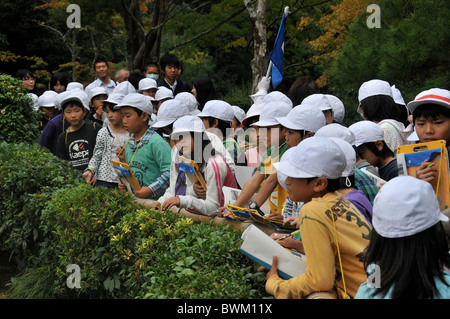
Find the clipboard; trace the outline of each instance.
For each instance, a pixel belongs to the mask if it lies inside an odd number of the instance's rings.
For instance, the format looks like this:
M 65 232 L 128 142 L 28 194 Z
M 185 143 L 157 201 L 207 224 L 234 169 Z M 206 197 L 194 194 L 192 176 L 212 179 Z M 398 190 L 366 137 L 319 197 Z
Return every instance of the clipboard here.
M 399 146 L 397 150 L 397 161 L 399 165 L 399 175 L 407 175 L 415 177 L 417 168 L 421 163 L 427 160 L 433 163 L 438 169 L 438 178 L 431 182 L 439 202 L 441 210 L 450 207 L 450 191 L 448 155 L 445 140 L 439 140 L 430 142 Z
M 206 190 L 207 190 L 206 183 L 199 169 L 198 164 L 191 160 L 180 155 L 178 156 L 179 160 L 179 170 L 184 172 L 187 173 L 186 175 L 190 180 L 193 184 L 199 181 L 202 187 Z
M 138 182 L 133 172 L 127 163 L 123 163 L 118 161 L 113 160 L 112 163 L 114 169 L 118 175 L 121 182 L 127 185 L 127 188 L 129 192 L 133 193 L 136 191 L 141 189 L 141 187 Z

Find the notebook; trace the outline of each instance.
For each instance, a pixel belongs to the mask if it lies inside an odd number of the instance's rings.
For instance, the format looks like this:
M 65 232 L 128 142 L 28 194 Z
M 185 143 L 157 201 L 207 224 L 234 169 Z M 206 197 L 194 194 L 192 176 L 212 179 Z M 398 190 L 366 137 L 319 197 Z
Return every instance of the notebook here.
M 140 185 L 128 164 L 113 160 L 112 163 L 114 169 L 118 175 L 121 182 L 125 184 L 127 187 L 128 192 L 133 193 L 136 191 L 141 189 Z

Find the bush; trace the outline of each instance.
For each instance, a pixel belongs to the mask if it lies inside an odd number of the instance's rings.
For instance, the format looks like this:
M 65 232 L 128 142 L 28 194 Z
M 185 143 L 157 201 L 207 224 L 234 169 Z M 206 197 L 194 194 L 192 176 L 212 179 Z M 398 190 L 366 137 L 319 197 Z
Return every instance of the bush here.
M 21 80 L 17 79 L 5 74 L 0 74 L 0 142 L 5 141 L 9 143 L 13 143 L 28 142 L 26 143 L 36 142 L 39 136 L 39 117 L 37 112 L 33 108 L 33 102 L 26 92 Z
M 2 142 L 0 148 L 0 200 L 2 204 L 0 208 L 0 246 L 2 250 L 6 251 L 15 256 L 21 267 L 26 263 L 25 259 L 36 256 L 40 245 L 44 243 L 46 235 L 41 228 L 41 211 L 51 199 L 55 189 L 70 187 L 82 181 L 79 173 L 75 172 L 68 163 L 57 158 L 46 149 L 36 144 L 21 143 L 17 144 L 10 144 Z

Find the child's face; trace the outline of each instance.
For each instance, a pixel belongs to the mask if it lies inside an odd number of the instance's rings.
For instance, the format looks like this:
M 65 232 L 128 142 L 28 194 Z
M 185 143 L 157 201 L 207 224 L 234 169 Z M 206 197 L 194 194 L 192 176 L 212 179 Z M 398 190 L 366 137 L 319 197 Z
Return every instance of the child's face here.
M 53 86 L 53 90 L 58 93 L 60 93 L 64 91 L 65 90 L 65 86 L 61 84 L 59 80 L 58 80 L 56 84 Z
M 301 132 L 297 130 L 286 129 L 285 134 L 285 139 L 287 147 L 289 148 L 297 146 L 303 139 L 301 135 Z
M 122 125 L 122 115 L 120 111 L 113 111 L 110 105 L 106 104 L 104 106 L 103 104 L 103 109 L 105 112 L 109 121 L 112 125 Z
M 164 70 L 165 75 L 168 80 L 174 81 L 178 77 L 179 73 L 179 68 L 175 66 L 171 65 L 167 65 Z
M 435 119 L 422 117 L 416 118 L 414 123 L 417 134 L 419 138 L 420 142 L 428 142 L 436 140 L 445 140 L 448 144 L 450 141 L 450 118 L 445 117 L 441 115 Z
M 102 105 L 104 100 L 106 100 L 107 96 L 103 94 L 101 94 L 92 98 L 91 102 L 90 103 L 91 107 L 94 108 L 97 113 L 101 114 L 102 112 Z
M 145 90 L 142 90 L 142 94 L 148 96 L 149 96 L 154 98 L 156 94 L 157 89 L 149 89 Z
M 191 154 L 193 154 L 194 150 L 194 142 L 192 136 L 189 134 L 182 134 L 176 141 L 175 139 L 175 144 L 180 153 L 187 158 L 192 158 Z
M 281 129 L 280 125 L 275 125 L 277 126 L 265 127 L 260 127 L 258 130 L 258 142 L 263 144 L 264 145 L 268 148 L 272 146 L 281 146 L 285 141 L 285 133 L 286 129 L 285 128 Z M 275 144 L 278 142 L 278 145 Z
M 87 110 L 79 105 L 75 104 L 69 102 L 69 103 L 65 108 L 63 113 L 65 118 L 72 126 L 76 127 L 82 124 L 84 120 Z
M 40 107 L 39 110 L 43 113 L 43 117 L 48 120 L 52 119 L 55 115 L 56 111 L 55 107 Z
M 313 184 L 311 181 L 308 185 L 306 178 L 297 178 L 287 177 L 285 181 L 286 186 L 289 197 L 292 201 L 307 202 L 311 201 L 313 197 Z
M 377 156 L 377 155 L 367 148 L 363 148 L 359 150 L 359 153 L 362 159 L 365 159 L 370 164 L 375 167 L 380 167 L 382 159 Z M 380 152 L 383 148 L 383 144 L 382 141 L 378 140 L 374 143 Z
M 144 126 L 147 126 L 148 121 L 148 117 L 146 116 L 145 115 L 145 111 L 140 117 L 138 114 L 132 107 L 122 107 L 121 109 L 122 121 L 124 128 L 130 133 L 136 133 L 143 129 Z

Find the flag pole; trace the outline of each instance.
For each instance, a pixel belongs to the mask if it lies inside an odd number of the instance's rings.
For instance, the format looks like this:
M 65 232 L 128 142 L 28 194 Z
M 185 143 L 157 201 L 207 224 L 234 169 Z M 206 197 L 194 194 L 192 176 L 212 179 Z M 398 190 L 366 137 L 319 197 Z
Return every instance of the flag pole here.
M 272 70 L 272 66 L 273 62 L 270 60 L 268 68 L 266 74 L 266 78 L 268 78 L 269 77 Z M 289 8 L 287 5 L 284 10 L 284 13 L 285 19 L 289 13 Z

